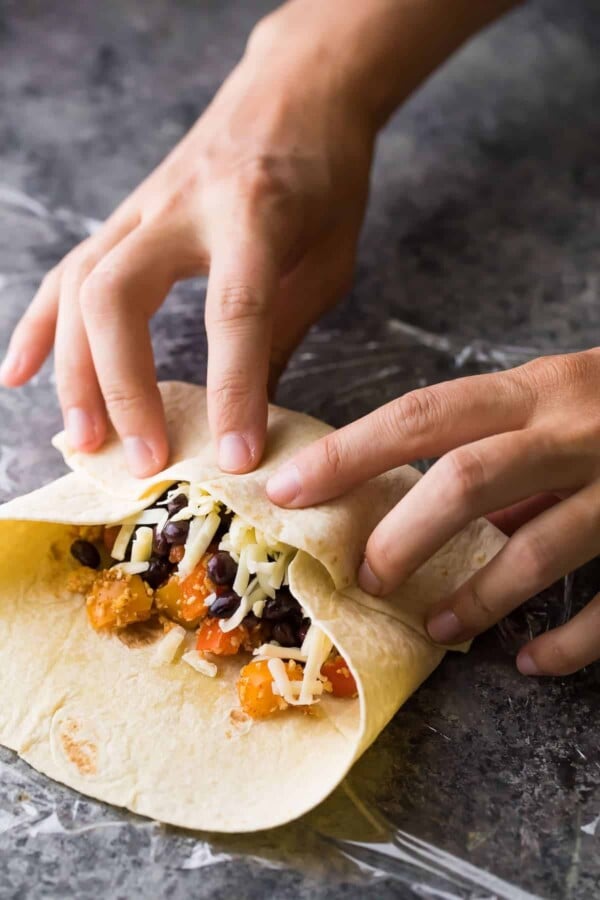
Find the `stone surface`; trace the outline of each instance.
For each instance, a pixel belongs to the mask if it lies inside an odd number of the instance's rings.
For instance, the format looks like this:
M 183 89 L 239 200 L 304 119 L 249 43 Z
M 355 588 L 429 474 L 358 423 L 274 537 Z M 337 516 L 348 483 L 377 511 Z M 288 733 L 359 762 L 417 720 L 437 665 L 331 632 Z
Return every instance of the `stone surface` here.
M 517 886 L 540 897 L 585 900 L 600 892 L 600 758 L 596 735 L 600 682 L 597 665 L 571 679 L 537 682 L 518 677 L 511 658 L 526 634 L 560 622 L 598 588 L 599 566 L 592 563 L 481 639 L 467 659 L 451 655 L 391 724 L 330 800 L 305 820 L 268 834 L 239 838 L 184 834 L 81 798 L 30 770 L 11 753 L 0 751 L 0 897 L 60 897 L 307 897 L 397 897 L 519 897 Z M 278 401 L 341 424 L 416 385 L 518 363 L 535 355 L 596 344 L 599 323 L 600 127 L 597 113 L 600 94 L 600 17 L 593 3 L 540 1 L 519 10 L 469 44 L 407 103 L 381 136 L 354 288 L 348 298 L 305 340 L 281 384 Z M 258 2 L 169 3 L 163 0 L 71 4 L 6 1 L 0 3 L 0 342 L 3 348 L 38 279 L 154 166 L 201 112 L 242 50 L 246 33 L 270 4 Z M 61 474 L 63 467 L 47 441 L 60 424 L 49 365 L 29 387 L 17 393 L 0 392 L 0 498 L 6 499 Z M 153 324 L 160 377 L 203 380 L 205 352 L 201 310 L 205 284 L 201 279 L 178 287 Z

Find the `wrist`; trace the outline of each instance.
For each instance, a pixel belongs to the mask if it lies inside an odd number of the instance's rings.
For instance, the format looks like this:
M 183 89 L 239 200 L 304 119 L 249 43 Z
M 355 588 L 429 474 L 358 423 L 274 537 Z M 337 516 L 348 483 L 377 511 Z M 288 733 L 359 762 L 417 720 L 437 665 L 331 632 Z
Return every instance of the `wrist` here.
M 330 94 L 368 119 L 375 133 L 404 99 L 438 66 L 472 35 L 502 13 L 517 5 L 520 0 L 450 0 L 291 0 L 257 24 L 249 40 L 247 53 L 261 56 L 274 54 L 291 67 L 301 58 L 306 79 L 325 83 Z

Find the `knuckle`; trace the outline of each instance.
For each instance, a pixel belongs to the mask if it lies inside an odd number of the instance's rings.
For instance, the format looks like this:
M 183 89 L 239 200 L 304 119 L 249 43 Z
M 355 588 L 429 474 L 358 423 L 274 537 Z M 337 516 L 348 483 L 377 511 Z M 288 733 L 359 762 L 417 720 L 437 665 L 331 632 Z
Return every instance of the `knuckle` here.
M 437 394 L 432 388 L 423 388 L 418 390 L 407 393 L 398 400 L 387 405 L 384 409 L 384 424 L 395 436 L 399 436 L 403 439 L 415 439 L 434 430 L 441 419 L 441 404 Z
M 540 392 L 557 391 L 566 387 L 571 388 L 589 379 L 593 369 L 597 368 L 596 355 L 588 351 L 576 353 L 538 357 L 515 370 L 515 375 L 528 387 Z
M 127 416 L 134 412 L 139 412 L 146 404 L 147 398 L 143 391 L 133 386 L 131 387 L 121 384 L 108 385 L 103 390 L 103 394 L 107 407 L 111 413 L 120 416 Z
M 498 620 L 498 614 L 494 608 L 493 603 L 482 594 L 475 578 L 471 580 L 461 588 L 461 599 L 457 609 L 457 616 L 469 631 L 477 631 L 485 629 Z
M 90 249 L 86 246 L 81 245 L 66 258 L 62 278 L 62 283 L 68 288 L 72 290 L 77 290 L 85 281 L 89 275 L 97 261 Z
M 252 206 L 256 203 L 263 203 L 266 198 L 279 195 L 285 193 L 287 189 L 287 179 L 282 169 L 281 161 L 274 155 L 264 152 L 257 152 L 240 164 L 233 177 L 233 182 L 236 194 Z
M 208 387 L 207 392 L 211 404 L 222 413 L 227 412 L 240 406 L 245 405 L 248 398 L 248 380 L 241 374 L 226 374 L 220 377 L 218 381 Z
M 323 438 L 322 450 L 325 467 L 332 477 L 336 477 L 343 471 L 344 465 L 344 454 L 339 440 L 337 435 L 331 435 Z
M 447 486 L 451 496 L 455 498 L 460 505 L 473 503 L 481 494 L 487 484 L 487 476 L 485 464 L 478 451 L 471 447 L 463 446 L 445 455 L 440 462 L 443 477 L 442 482 Z
M 238 325 L 248 320 L 265 318 L 268 310 L 263 298 L 247 282 L 231 282 L 220 291 L 217 307 L 211 318 L 212 324 L 229 325 Z
M 82 282 L 79 294 L 79 302 L 84 314 L 98 316 L 106 315 L 113 307 L 116 294 L 117 279 L 114 273 L 107 269 L 96 268 L 87 275 Z
M 535 591 L 541 589 L 553 580 L 553 567 L 556 556 L 555 549 L 541 536 L 533 533 L 521 537 L 517 534 L 512 540 L 512 550 L 513 570 L 529 583 Z

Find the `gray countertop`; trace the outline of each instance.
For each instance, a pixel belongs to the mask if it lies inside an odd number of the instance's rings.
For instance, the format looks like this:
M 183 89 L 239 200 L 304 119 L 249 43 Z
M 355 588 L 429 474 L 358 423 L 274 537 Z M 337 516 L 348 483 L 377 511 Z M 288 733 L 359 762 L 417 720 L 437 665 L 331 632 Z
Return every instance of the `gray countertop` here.
M 520 897 L 519 888 L 545 898 L 588 899 L 600 893 L 600 754 L 597 737 L 600 671 L 597 665 L 567 680 L 529 681 L 515 673 L 513 655 L 526 634 L 559 622 L 598 589 L 600 566 L 594 562 L 477 641 L 467 659 L 451 655 L 398 715 L 332 798 L 306 819 L 274 832 L 239 838 L 179 832 L 82 798 L 39 775 L 7 751 L 0 751 L 0 897 L 93 897 L 360 897 Z M 600 263 L 600 14 L 594 2 L 540 0 L 519 10 L 469 44 L 407 103 L 381 136 L 354 288 L 348 298 L 305 340 L 281 384 L 278 402 L 341 424 L 416 385 L 515 364 L 535 355 L 598 344 Z M 246 33 L 269 3 L 143 0 L 43 4 L 5 0 L 0 7 L 0 348 L 45 270 L 86 234 L 152 168 L 201 112 L 243 48 Z M 30 386 L 17 393 L 0 392 L 0 500 L 60 475 L 64 467 L 47 442 L 60 423 L 49 365 Z M 153 324 L 160 377 L 203 381 L 205 353 L 201 308 L 205 283 L 200 279 L 178 287 Z

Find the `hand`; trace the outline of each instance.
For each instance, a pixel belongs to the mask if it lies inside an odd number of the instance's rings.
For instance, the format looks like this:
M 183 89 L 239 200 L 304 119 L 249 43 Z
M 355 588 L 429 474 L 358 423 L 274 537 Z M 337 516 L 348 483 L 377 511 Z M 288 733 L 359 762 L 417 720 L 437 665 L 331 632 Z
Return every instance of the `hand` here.
M 267 410 L 267 388 L 274 385 L 291 352 L 314 321 L 343 294 L 350 281 L 367 194 L 375 133 L 398 104 L 465 39 L 517 0 L 488 0 L 480 4 L 455 0 L 293 0 L 262 21 L 251 36 L 245 56 L 196 125 L 168 157 L 118 208 L 97 233 L 70 253 L 46 278 L 13 336 L 0 376 L 4 386 L 21 386 L 39 369 L 54 343 L 58 392 L 70 444 L 76 449 L 92 452 L 104 442 L 109 416 L 123 442 L 131 472 L 150 476 L 164 466 L 168 453 L 163 411 L 157 386 L 148 323 L 175 281 L 210 270 L 205 316 L 209 348 L 207 380 L 209 417 L 223 470 L 245 472 L 257 465 L 263 452 Z
M 48 274 L 13 336 L 1 376 L 5 386 L 20 386 L 33 376 L 55 344 L 56 383 L 70 445 L 84 451 L 94 451 L 105 441 L 108 414 L 123 442 L 131 471 L 140 477 L 155 473 L 166 464 L 168 450 L 163 411 L 157 385 L 148 323 L 175 281 L 211 270 L 205 311 L 209 350 L 208 373 L 209 415 L 224 470 L 246 472 L 261 459 L 266 423 L 268 382 L 274 383 L 293 349 L 314 320 L 346 291 L 353 271 L 356 246 L 365 206 L 375 129 L 344 74 L 344 58 L 333 57 L 326 45 L 286 11 L 292 22 L 268 21 L 252 35 L 247 53 L 193 129 L 155 171 L 124 202 L 95 235 L 76 248 Z
M 521 505 L 504 518 L 520 525 L 498 555 L 430 613 L 427 627 L 433 640 L 452 645 L 471 638 L 493 625 L 518 605 L 600 553 L 600 348 L 574 354 L 543 358 L 506 372 L 460 379 L 411 392 L 304 449 L 268 481 L 268 497 L 283 506 L 298 507 L 323 502 L 380 473 L 418 458 L 441 457 L 376 528 L 369 538 L 359 576 L 362 587 L 372 594 L 385 594 L 412 573 L 470 521 L 517 503 Z M 570 622 L 531 641 L 518 655 L 517 664 L 522 674 L 566 675 L 600 658 L 600 593 Z

